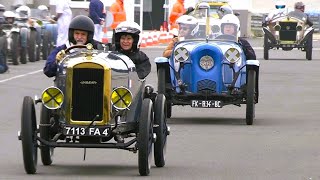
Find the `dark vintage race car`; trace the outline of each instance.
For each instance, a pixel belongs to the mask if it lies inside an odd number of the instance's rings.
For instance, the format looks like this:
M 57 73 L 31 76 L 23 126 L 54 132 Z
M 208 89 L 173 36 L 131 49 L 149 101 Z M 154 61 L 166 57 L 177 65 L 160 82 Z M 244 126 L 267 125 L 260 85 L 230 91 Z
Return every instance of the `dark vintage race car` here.
M 158 80 L 158 93 L 164 93 L 167 99 L 167 117 L 171 117 L 172 110 L 172 106 L 177 105 L 188 105 L 194 108 L 221 108 L 227 105 L 234 105 L 239 106 L 242 104 L 246 104 L 246 125 L 252 125 L 255 115 L 255 105 L 258 101 L 259 91 L 258 87 L 259 65 L 259 61 L 246 59 L 244 52 L 237 40 L 237 36 L 223 34 L 217 35 L 207 34 L 201 36 L 202 32 L 197 38 L 180 40 L 174 48 L 170 58 L 158 57 L 155 60 L 157 66 Z
M 41 152 L 41 158 L 43 165 L 51 165 L 53 149 L 58 147 L 71 148 L 110 148 L 127 150 L 138 154 L 139 175 L 148 175 L 150 171 L 153 148 L 155 165 L 162 168 L 165 164 L 165 157 L 167 137 L 170 131 L 166 123 L 165 111 L 167 102 L 164 95 L 154 93 L 152 87 L 145 84 L 145 79 L 139 79 L 133 62 L 126 56 L 114 52 L 93 50 L 91 43 L 87 46 L 81 45 L 73 46 L 65 50 L 66 56 L 59 63 L 58 72 L 53 86 L 43 90 L 41 98 L 33 99 L 29 96 L 25 96 L 23 101 L 21 121 L 21 131 L 19 131 L 19 138 L 22 142 L 23 159 L 26 173 L 31 174 L 36 173 L 38 147 Z M 41 105 L 40 123 L 38 128 L 37 124 L 35 103 Z M 75 48 L 81 48 L 80 50 L 73 52 Z
M 312 41 L 314 29 L 315 28 L 307 26 L 306 21 L 307 23 L 307 17 L 303 12 L 293 11 L 288 13 L 280 15 L 281 16 L 276 16 L 270 20 L 270 23 L 266 23 L 266 27 L 263 27 L 264 35 L 264 59 L 267 60 L 269 59 L 269 49 L 280 49 L 287 51 L 297 48 L 302 50 L 306 52 L 306 59 L 312 60 L 312 45 L 313 41 Z

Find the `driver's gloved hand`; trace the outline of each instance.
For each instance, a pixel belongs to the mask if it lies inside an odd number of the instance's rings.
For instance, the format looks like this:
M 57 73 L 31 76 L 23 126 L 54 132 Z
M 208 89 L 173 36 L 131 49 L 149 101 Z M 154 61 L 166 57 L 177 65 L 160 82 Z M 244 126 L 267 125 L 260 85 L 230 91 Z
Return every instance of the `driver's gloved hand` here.
M 58 52 L 56 56 L 56 61 L 57 63 L 61 61 L 65 56 L 65 54 L 66 54 L 64 50 L 62 50 Z

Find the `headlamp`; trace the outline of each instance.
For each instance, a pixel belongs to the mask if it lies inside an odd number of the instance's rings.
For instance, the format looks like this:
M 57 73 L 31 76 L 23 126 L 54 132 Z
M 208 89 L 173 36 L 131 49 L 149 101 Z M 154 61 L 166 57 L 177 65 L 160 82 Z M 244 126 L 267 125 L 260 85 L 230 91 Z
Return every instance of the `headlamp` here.
M 202 57 L 201 56 L 199 63 L 201 68 L 207 71 L 208 70 L 210 70 L 214 65 L 214 61 L 212 57 L 207 55 L 206 55 Z
M 121 110 L 126 109 L 131 105 L 132 101 L 132 94 L 130 90 L 124 87 L 118 87 L 113 90 L 111 94 L 111 102 L 113 106 L 117 109 Z
M 235 48 L 231 48 L 227 50 L 225 54 L 226 59 L 231 63 L 233 64 L 240 60 L 240 52 Z
M 50 87 L 46 89 L 45 89 L 42 94 L 41 99 L 44 106 L 49 109 L 57 109 L 61 107 L 63 103 L 64 99 L 64 95 L 61 90 L 56 87 Z
M 179 62 L 183 62 L 187 61 L 189 57 L 189 53 L 187 49 L 183 47 L 181 47 L 177 48 L 174 52 L 174 59 Z

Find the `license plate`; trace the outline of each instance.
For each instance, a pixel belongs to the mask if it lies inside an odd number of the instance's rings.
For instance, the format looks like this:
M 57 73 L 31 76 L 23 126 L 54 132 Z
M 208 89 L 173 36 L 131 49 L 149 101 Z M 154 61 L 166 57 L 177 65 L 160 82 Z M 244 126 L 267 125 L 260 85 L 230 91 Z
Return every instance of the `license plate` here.
M 191 103 L 191 107 L 198 108 L 222 108 L 223 104 L 222 106 L 222 101 L 218 100 L 192 100 Z
M 65 126 L 63 129 L 63 131 L 65 135 L 74 136 L 108 136 L 110 129 L 109 127 L 79 127 Z

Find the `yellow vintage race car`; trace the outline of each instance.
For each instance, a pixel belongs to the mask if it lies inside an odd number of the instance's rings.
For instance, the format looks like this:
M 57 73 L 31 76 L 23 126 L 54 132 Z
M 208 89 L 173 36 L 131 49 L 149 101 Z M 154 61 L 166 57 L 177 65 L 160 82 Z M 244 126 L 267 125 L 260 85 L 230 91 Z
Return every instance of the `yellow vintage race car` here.
M 264 59 L 267 60 L 269 59 L 269 49 L 280 49 L 287 51 L 297 48 L 301 50 L 306 52 L 306 59 L 312 60 L 312 41 L 314 29 L 315 28 L 307 26 L 306 22 L 308 17 L 302 12 L 293 11 L 288 13 L 277 17 L 270 20 L 263 29 L 264 33 Z
M 145 79 L 139 79 L 133 61 L 126 56 L 115 52 L 105 51 L 100 51 L 93 49 L 91 43 L 86 46 L 82 45 L 72 46 L 65 50 L 66 56 L 59 63 L 54 86 L 48 87 L 43 90 L 41 97 L 33 99 L 29 96 L 24 97 L 22 108 L 21 129 L 18 134 L 22 144 L 24 167 L 27 174 L 36 174 L 37 160 L 37 149 L 40 148 L 42 165 L 51 165 L 53 150 L 58 147 L 71 148 L 110 148 L 127 150 L 138 154 L 139 175 L 148 175 L 150 171 L 152 151 L 154 155 L 155 165 L 162 168 L 165 164 L 165 157 L 167 138 L 169 128 L 166 123 L 165 109 L 167 103 L 164 95 L 154 93 L 152 87 L 145 84 Z M 41 108 L 39 126 L 37 125 L 35 104 L 40 104 Z M 79 50 L 74 51 L 75 47 Z

